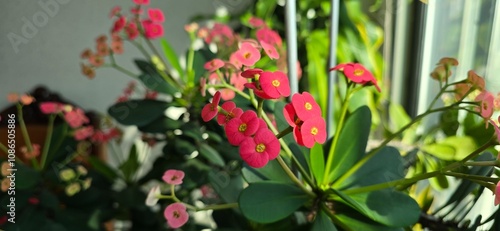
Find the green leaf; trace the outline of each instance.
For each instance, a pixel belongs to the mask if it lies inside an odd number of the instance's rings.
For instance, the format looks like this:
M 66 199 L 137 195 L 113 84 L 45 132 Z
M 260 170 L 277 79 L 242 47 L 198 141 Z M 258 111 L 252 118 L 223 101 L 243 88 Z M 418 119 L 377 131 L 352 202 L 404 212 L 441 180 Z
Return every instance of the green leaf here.
M 162 38 L 160 41 L 163 49 L 164 54 L 168 61 L 172 66 L 179 74 L 179 76 L 182 76 L 184 73 L 180 65 L 180 63 L 177 55 L 172 47 L 168 42 L 166 39 Z
M 322 145 L 316 143 L 310 151 L 310 169 L 312 169 L 313 174 L 315 177 L 318 184 L 318 185 L 322 183 L 323 181 L 324 174 L 325 168 L 325 163 L 323 149 Z
M 354 173 L 342 182 L 339 183 L 338 189 L 344 189 L 356 187 L 360 187 L 372 185 L 402 179 L 405 175 L 405 171 L 403 167 L 403 159 L 400 155 L 399 151 L 395 148 L 391 147 L 383 147 L 375 156 L 370 159 Z
M 294 183 L 281 167 L 277 161 L 270 161 L 267 165 L 261 168 L 253 168 L 246 165 L 242 168 L 242 174 L 246 181 L 249 183 L 264 181 L 268 180 L 286 183 Z
M 475 150 L 477 146 L 473 138 L 466 136 L 460 136 L 462 137 L 455 136 L 451 136 L 437 142 L 437 143 L 425 145 L 422 148 L 422 150 L 443 160 L 461 160 L 467 156 Z
M 17 162 L 14 168 L 18 170 L 17 171 L 13 171 L 11 172 L 14 177 L 12 180 L 15 180 L 16 185 L 15 183 L 16 188 L 21 190 L 28 189 L 35 187 L 41 179 L 39 172 L 21 163 Z
M 143 73 L 138 77 L 148 89 L 159 92 L 167 94 L 172 94 L 179 91 L 175 87 L 168 83 L 158 72 L 155 66 L 147 61 L 135 59 L 134 61 L 137 66 Z
M 133 145 L 130 150 L 128 159 L 124 162 L 120 164 L 119 168 L 122 172 L 124 176 L 127 181 L 130 181 L 136 172 L 140 165 L 138 157 L 137 149 L 135 145 Z
M 245 183 L 241 175 L 237 175 L 233 176 L 228 173 L 229 172 L 223 171 L 211 170 L 208 174 L 209 181 L 211 185 L 220 197 L 227 203 L 233 203 L 238 201 L 238 196 L 242 190 Z
M 336 227 L 335 227 L 330 219 L 323 210 L 320 210 L 315 219 L 311 231 L 337 231 Z
M 348 196 L 338 191 L 334 193 L 343 199 L 341 200 L 352 208 L 371 219 L 379 223 L 392 227 L 401 227 L 410 226 L 416 223 L 419 219 L 421 210 L 415 200 L 406 194 L 388 189 L 373 191 L 365 193 L 361 193 Z
M 98 158 L 94 156 L 89 156 L 89 162 L 94 169 L 98 172 L 100 173 L 112 182 L 118 177 L 117 173 L 107 164 Z
M 240 209 L 244 216 L 249 219 L 261 223 L 271 223 L 285 218 L 294 212 L 310 199 L 303 191 L 293 185 L 275 182 L 259 182 L 251 184 L 240 193 L 239 201 Z
M 350 168 L 364 156 L 371 125 L 371 113 L 368 107 L 364 106 L 354 111 L 348 118 L 340 134 L 337 146 L 336 146 L 334 151 L 335 155 L 333 161 L 332 171 L 329 174 L 329 181 L 337 179 L 350 169 Z
M 321 108 L 326 108 L 327 98 L 327 89 L 328 79 L 327 72 L 325 72 L 326 66 L 327 66 L 326 57 L 328 57 L 329 44 L 328 35 L 326 30 L 314 30 L 306 40 L 307 59 L 309 60 L 309 64 L 307 66 L 307 71 L 309 76 L 313 76 L 313 78 L 308 78 L 309 82 L 309 91 L 314 97 L 317 101 Z M 326 113 L 326 110 L 323 111 Z
M 130 101 L 121 102 L 116 104 L 112 106 L 108 109 L 108 114 L 111 116 L 121 124 L 126 125 L 146 126 L 155 120 L 163 116 L 165 111 L 169 105 L 165 102 L 153 100 L 128 100 Z
M 376 222 L 368 218 L 362 214 L 342 203 L 337 203 L 336 206 L 337 207 L 336 211 L 339 211 L 335 215 L 337 222 L 342 223 L 338 226 L 347 227 L 347 230 L 364 231 L 404 231 L 404 228 L 395 228 L 386 226 Z
M 225 166 L 225 162 L 224 160 L 218 152 L 218 151 L 213 148 L 207 144 L 205 143 L 201 143 L 198 148 L 199 149 L 199 153 L 204 157 L 211 163 L 221 167 Z
M 166 131 L 178 129 L 182 124 L 182 122 L 175 120 L 172 119 L 168 117 L 164 116 L 165 117 L 160 117 L 156 119 L 150 123 L 146 125 L 138 127 L 138 131 L 139 130 L 146 133 L 157 133 L 164 134 L 167 132 Z

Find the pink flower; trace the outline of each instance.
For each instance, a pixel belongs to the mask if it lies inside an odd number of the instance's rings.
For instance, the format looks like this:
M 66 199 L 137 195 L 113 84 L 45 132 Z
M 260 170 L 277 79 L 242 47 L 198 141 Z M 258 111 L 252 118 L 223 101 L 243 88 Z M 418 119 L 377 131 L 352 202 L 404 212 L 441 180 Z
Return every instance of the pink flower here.
M 153 91 L 147 90 L 145 95 L 144 98 L 147 99 L 156 99 L 159 93 L 155 91 Z
M 500 144 L 500 126 L 499 128 L 500 122 L 500 115 L 497 120 L 498 122 L 498 124 L 494 121 L 490 119 L 489 122 L 493 125 L 495 132 L 497 136 L 497 140 Z M 499 154 L 500 156 L 500 153 Z
M 115 21 L 112 29 L 112 33 L 115 33 L 120 31 L 124 28 L 126 24 L 126 20 L 125 16 L 122 16 L 120 17 Z
M 259 82 L 261 87 L 265 94 L 274 99 L 280 98 L 281 96 L 286 97 L 290 96 L 290 89 L 289 82 L 287 77 L 284 73 L 280 71 L 272 72 L 265 71 L 265 72 L 260 73 Z
M 21 95 L 20 99 L 19 99 L 21 103 L 21 104 L 25 105 L 29 105 L 36 100 L 31 96 L 26 94 L 22 94 L 24 95 Z
M 32 144 L 32 148 L 31 153 L 26 146 L 21 147 L 20 150 L 24 157 L 25 158 L 29 160 L 37 157 L 40 155 L 40 145 L 38 144 Z
M 492 116 L 493 112 L 494 102 L 494 97 L 491 93 L 487 91 L 482 91 L 475 99 L 475 101 L 480 102 L 480 108 L 476 109 L 481 113 L 481 115 L 484 119 L 488 119 Z
M 140 7 L 141 6 L 135 6 L 137 7 L 132 7 L 130 10 L 131 13 L 135 15 L 140 15 L 144 12 L 143 11 Z
M 379 92 L 381 91 L 379 86 L 378 85 L 376 80 L 373 76 L 371 72 L 368 71 L 365 67 L 358 63 L 347 63 L 345 64 L 340 64 L 330 69 L 330 71 L 337 70 L 342 71 L 347 78 L 353 82 L 358 83 L 364 85 L 374 85 Z
M 240 49 L 236 52 L 235 56 L 243 65 L 248 66 L 253 66 L 261 57 L 259 50 L 250 43 L 244 42 L 243 44 L 242 42 Z
M 97 55 L 104 57 L 108 55 L 109 55 L 109 50 L 110 50 L 107 44 L 105 43 L 99 43 L 96 45 Z
M 151 0 L 133 0 L 134 3 L 138 5 L 149 5 L 150 1 Z
M 235 52 L 231 54 L 229 60 L 230 64 L 232 64 L 237 69 L 241 69 L 243 64 L 241 62 L 238 57 L 238 53 L 236 52 Z
M 252 27 L 257 28 L 265 26 L 265 22 L 261 19 L 257 17 L 253 16 L 249 19 L 249 23 Z
M 320 144 L 323 144 L 326 140 L 326 125 L 325 121 L 322 117 L 318 116 L 310 118 L 303 122 L 300 129 L 301 135 L 301 139 L 303 143 L 303 145 L 309 148 L 312 148 L 316 142 Z
M 109 17 L 110 18 L 111 18 L 115 16 L 120 14 L 121 10 L 121 7 L 119 6 L 115 6 L 115 8 L 114 6 L 110 12 Z
M 89 62 L 92 66 L 97 67 L 99 67 L 103 65 L 104 64 L 104 60 L 103 57 L 96 54 L 94 54 L 89 57 Z
M 75 140 L 80 141 L 88 138 L 92 136 L 94 132 L 94 130 L 92 126 L 85 126 L 87 127 L 82 127 L 76 130 L 75 129 L 74 136 Z
M 228 102 L 223 103 L 221 107 L 225 112 L 219 112 L 217 116 L 217 121 L 219 125 L 224 125 L 232 119 L 234 118 L 238 118 L 243 114 L 243 110 L 241 108 L 237 108 L 235 103 L 231 101 L 226 101 Z
M 268 28 L 260 28 L 256 33 L 257 40 L 260 42 L 264 41 L 265 42 L 272 46 L 276 45 L 279 47 L 283 46 L 282 45 L 282 40 L 278 33 Z
M 238 118 L 231 119 L 225 126 L 225 132 L 229 143 L 236 146 L 240 144 L 246 138 L 251 136 L 258 130 L 260 123 L 259 119 L 254 111 L 250 110 L 246 111 Z
M 139 34 L 139 31 L 137 27 L 137 24 L 133 22 L 129 22 L 125 28 L 125 32 L 127 36 L 130 40 L 134 40 Z
M 187 222 L 189 218 L 189 214 L 187 213 L 186 208 L 184 204 L 179 202 L 178 202 L 168 205 L 164 211 L 164 216 L 169 226 L 174 229 L 178 228 L 182 226 Z
M 248 83 L 244 84 L 244 86 L 250 89 L 252 89 L 256 96 L 257 95 L 259 97 L 263 99 L 272 99 L 272 97 L 268 96 L 263 90 L 260 85 L 256 84 L 256 82 L 251 82 L 253 83 Z
M 221 94 L 218 90 L 214 95 L 211 103 L 209 103 L 203 107 L 201 113 L 203 121 L 207 122 L 212 119 L 217 115 L 218 110 L 218 106 L 220 99 L 220 94 Z
M 303 121 L 305 121 L 310 118 L 318 116 L 321 116 L 321 109 L 311 94 L 307 92 L 303 92 L 302 94 L 297 93 L 292 96 L 292 104 L 299 119 Z
M 220 60 L 222 59 L 214 59 L 205 63 L 204 66 L 204 68 L 210 72 L 213 72 L 224 66 L 224 61 Z
M 17 103 L 19 99 L 19 95 L 16 93 L 9 93 L 7 96 L 7 98 L 8 102 L 13 103 Z
M 473 70 L 469 70 L 468 73 L 467 82 L 472 85 L 473 88 L 483 91 L 485 87 L 485 82 L 483 78 L 476 74 Z
M 226 88 L 218 90 L 221 92 L 221 98 L 225 101 L 231 100 L 234 99 L 234 98 L 236 94 L 233 90 Z
M 89 121 L 82 109 L 78 108 L 74 109 L 65 113 L 64 117 L 66 121 L 69 125 L 70 127 L 75 128 L 82 126 L 84 123 L 88 123 Z
M 495 206 L 499 204 L 500 204 L 500 182 L 498 182 L 496 186 L 495 193 L 495 203 L 494 201 Z
M 208 33 L 205 31 L 200 30 L 200 35 L 204 38 L 206 43 L 210 43 L 214 42 L 222 44 L 227 46 L 231 46 L 233 43 L 235 39 L 234 38 L 234 34 L 232 30 L 229 26 L 223 24 L 217 23 L 215 23 L 213 27 Z
M 43 102 L 39 104 L 40 109 L 42 113 L 47 114 L 53 114 L 61 112 L 63 108 L 63 104 L 56 102 Z
M 240 145 L 239 152 L 242 159 L 250 166 L 255 168 L 259 168 L 263 167 L 271 160 L 275 159 L 279 154 L 281 146 L 278 140 L 270 130 L 266 128 L 258 130 L 253 138 L 247 137 Z
M 149 39 L 155 39 L 160 37 L 163 36 L 164 30 L 163 31 L 163 27 L 161 24 L 155 23 L 150 20 L 144 20 L 142 23 L 145 33 L 145 37 Z
M 150 19 L 154 22 L 164 22 L 165 20 L 163 12 L 162 13 L 161 9 L 155 8 L 151 8 L 149 9 L 148 10 L 148 14 Z
M 274 46 L 264 41 L 260 41 L 260 44 L 266 54 L 272 59 L 279 59 L 280 55 L 279 54 Z
M 244 85 L 249 82 L 247 80 L 247 79 L 238 75 L 235 73 L 233 73 L 230 78 L 230 83 L 237 89 L 241 91 L 243 91 L 245 87 Z
M 170 169 L 172 170 L 167 170 L 164 174 L 162 178 L 166 183 L 173 185 L 179 185 L 183 183 L 183 179 L 185 175 L 186 174 L 182 171 L 180 170 L 176 170 Z

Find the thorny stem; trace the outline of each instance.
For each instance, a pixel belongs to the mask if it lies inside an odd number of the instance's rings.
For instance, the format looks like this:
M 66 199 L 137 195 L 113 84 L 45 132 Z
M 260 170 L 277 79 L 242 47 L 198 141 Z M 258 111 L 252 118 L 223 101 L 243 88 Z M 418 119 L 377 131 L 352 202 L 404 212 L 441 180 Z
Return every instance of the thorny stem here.
M 31 142 L 27 128 L 24 120 L 23 113 L 22 109 L 23 105 L 18 103 L 17 105 L 18 115 L 19 118 L 18 119 L 21 129 L 23 137 L 27 147 L 27 151 L 31 153 L 33 151 L 33 147 Z M 40 166 L 36 158 L 32 158 L 31 160 L 32 164 L 35 169 L 40 170 Z
M 201 208 L 192 205 L 181 201 L 181 200 L 176 197 L 175 192 L 175 185 L 171 185 L 170 189 L 171 193 L 170 195 L 160 195 L 162 194 L 155 196 L 159 199 L 170 199 L 176 202 L 179 202 L 184 204 L 188 209 L 196 211 L 216 210 L 229 209 L 236 208 L 239 206 L 238 203 L 232 203 L 213 205 L 208 205 Z
M 43 170 L 45 167 L 46 162 L 48 154 L 49 154 L 49 149 L 52 138 L 53 131 L 54 125 L 54 121 L 56 116 L 55 114 L 51 114 L 49 117 L 49 121 L 46 136 L 45 143 L 43 149 L 41 160 L 41 169 Z
M 280 155 L 278 155 L 278 156 L 276 159 L 285 172 L 294 183 L 302 190 L 307 194 L 312 197 L 313 197 L 317 196 L 312 191 L 308 190 L 289 168 Z

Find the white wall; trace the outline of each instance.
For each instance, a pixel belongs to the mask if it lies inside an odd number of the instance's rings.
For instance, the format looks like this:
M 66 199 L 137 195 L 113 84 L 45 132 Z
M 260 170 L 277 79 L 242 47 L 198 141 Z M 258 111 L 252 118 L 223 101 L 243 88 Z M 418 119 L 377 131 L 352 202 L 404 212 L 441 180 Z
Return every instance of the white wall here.
M 80 53 L 85 47 L 94 48 L 94 40 L 98 35 L 109 32 L 113 22 L 108 18 L 109 10 L 119 2 L 124 10 L 128 11 L 132 5 L 132 0 L 22 0 L 2 1 L 0 9 L 0 110 L 8 105 L 6 98 L 8 92 L 27 92 L 40 83 L 46 86 L 51 90 L 58 92 L 69 100 L 81 106 L 86 110 L 90 109 L 104 112 L 117 98 L 126 84 L 131 78 L 111 69 L 98 69 L 95 79 L 89 80 L 80 73 Z M 201 14 L 212 14 L 218 6 L 226 6 L 229 10 L 233 10 L 244 5 L 245 0 L 151 0 L 151 6 L 163 9 L 166 19 L 164 24 L 165 32 L 165 38 L 170 41 L 178 53 L 183 53 L 187 46 L 188 37 L 184 32 L 183 27 L 192 15 Z M 133 69 L 132 58 L 141 56 L 133 46 L 125 46 L 125 56 L 118 58 L 118 62 L 129 68 Z M 30 25 L 34 26 L 35 31 L 28 30 Z M 44 9 L 43 5 L 50 5 L 49 10 Z

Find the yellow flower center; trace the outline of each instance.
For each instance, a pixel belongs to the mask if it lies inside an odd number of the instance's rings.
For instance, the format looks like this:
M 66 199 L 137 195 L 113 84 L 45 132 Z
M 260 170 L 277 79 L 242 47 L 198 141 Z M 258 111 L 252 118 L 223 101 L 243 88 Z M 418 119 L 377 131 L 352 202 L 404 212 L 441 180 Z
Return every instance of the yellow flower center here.
M 243 53 L 245 54 L 243 55 L 245 59 L 249 59 L 251 56 L 252 55 L 248 52 L 245 52 L 247 53 Z
M 179 218 L 180 217 L 180 213 L 178 211 L 174 211 L 173 213 L 173 217 L 175 218 Z
M 359 76 L 363 75 L 364 74 L 364 70 L 360 69 L 356 69 L 355 71 L 354 69 L 354 75 Z
M 265 145 L 261 143 L 262 144 L 259 144 L 257 145 L 255 150 L 257 151 L 255 152 L 261 153 L 265 151 L 266 147 Z
M 274 87 L 279 87 L 280 85 L 280 81 L 278 80 L 274 80 L 273 79 L 272 84 Z
M 247 128 L 247 124 L 243 123 L 238 127 L 238 131 L 241 132 L 245 132 Z
M 306 102 L 305 105 L 304 104 L 306 110 L 311 110 L 312 109 L 312 105 L 308 102 Z
M 318 133 L 318 129 L 316 127 L 312 127 L 310 132 L 311 132 L 312 135 L 317 135 Z

